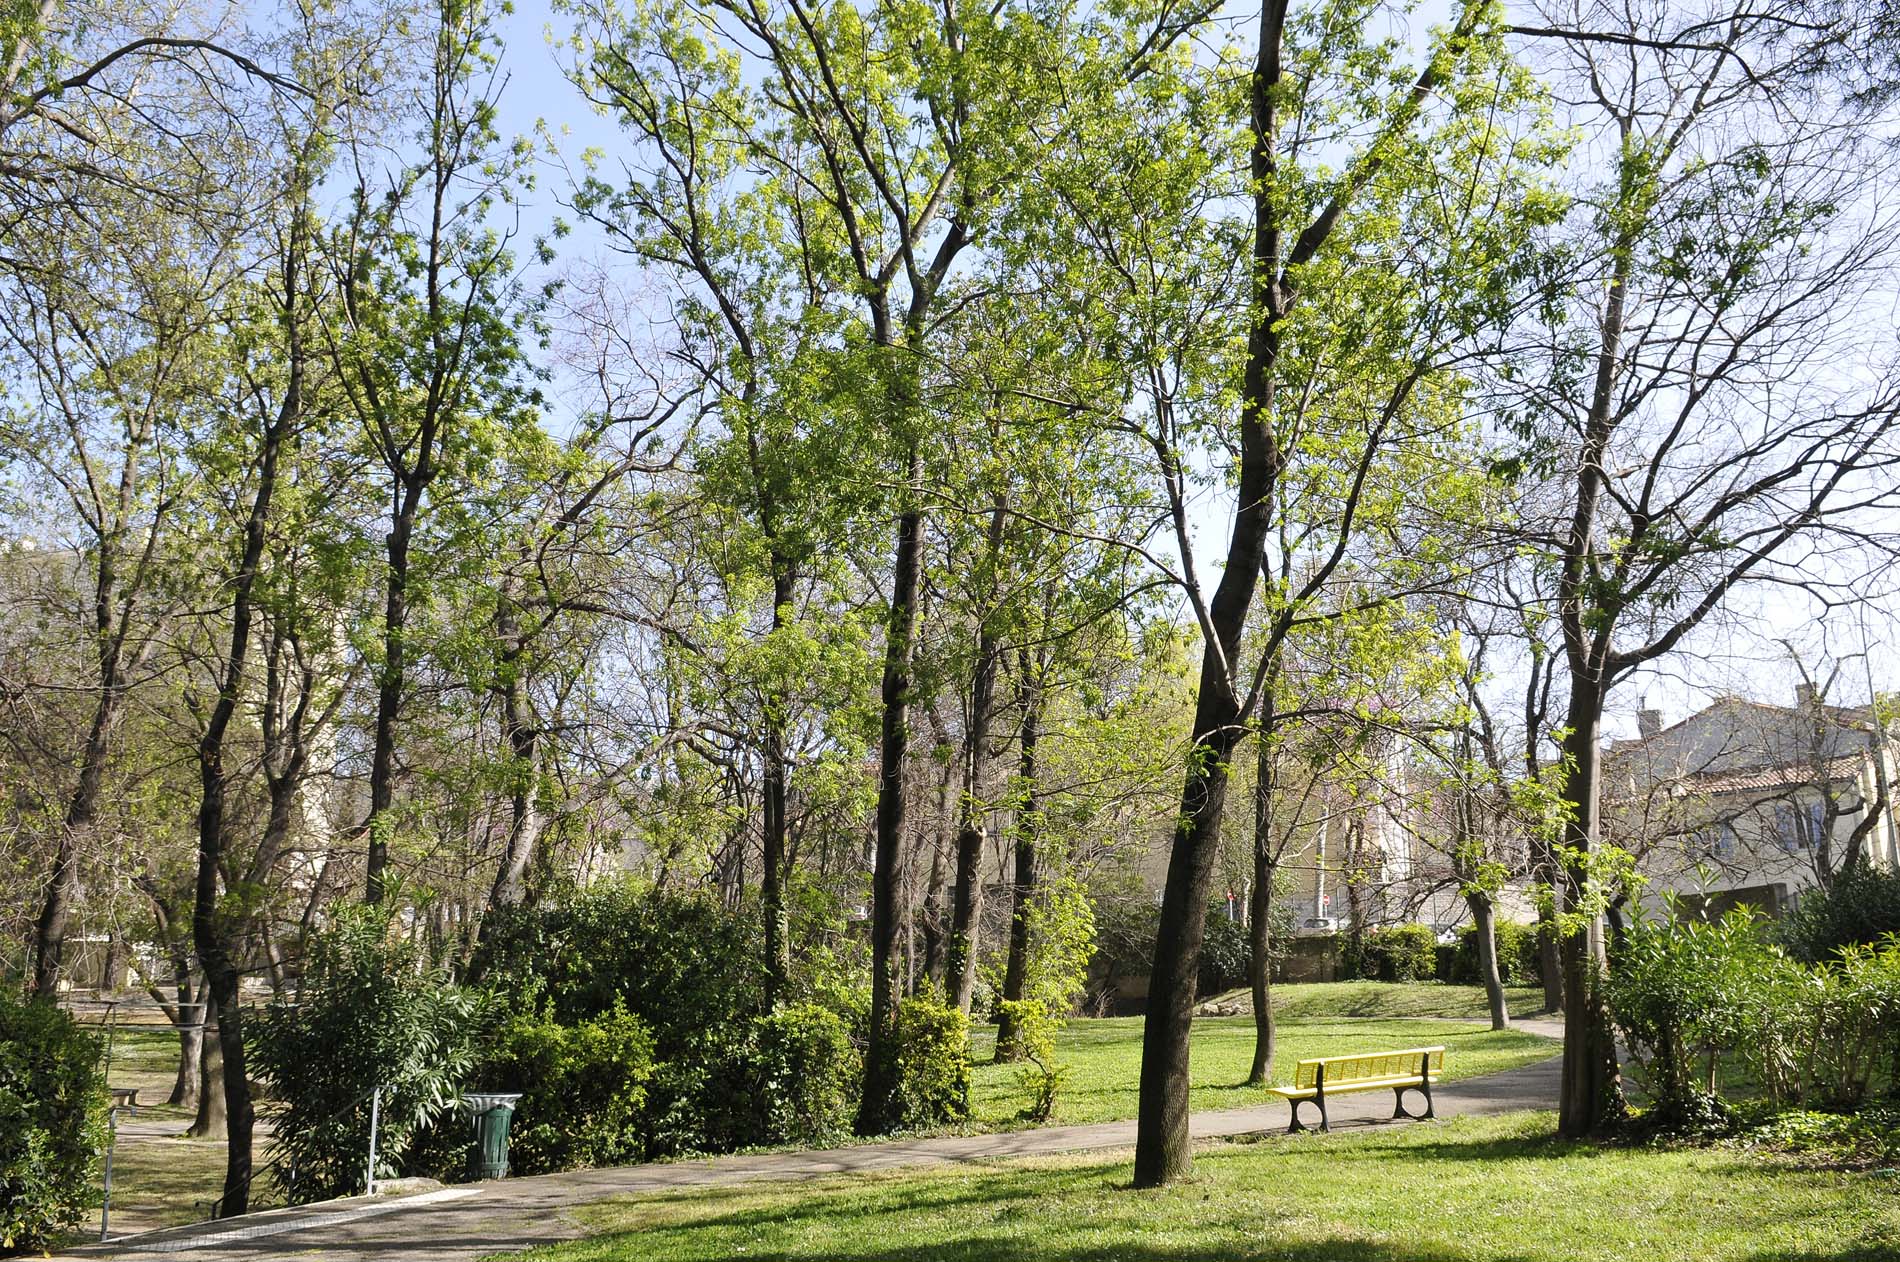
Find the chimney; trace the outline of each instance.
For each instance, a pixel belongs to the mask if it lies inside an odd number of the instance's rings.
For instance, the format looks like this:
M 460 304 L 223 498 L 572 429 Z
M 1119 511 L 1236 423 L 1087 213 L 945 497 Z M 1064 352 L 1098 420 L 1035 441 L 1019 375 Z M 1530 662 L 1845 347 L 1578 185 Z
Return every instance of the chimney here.
M 1813 708 L 1818 702 L 1816 690 L 1812 683 L 1804 681 L 1795 686 L 1795 704 L 1797 709 L 1806 709 Z
M 1638 726 L 1640 738 L 1647 739 L 1656 736 L 1662 729 L 1662 716 L 1659 710 L 1648 708 L 1643 708 L 1638 711 Z

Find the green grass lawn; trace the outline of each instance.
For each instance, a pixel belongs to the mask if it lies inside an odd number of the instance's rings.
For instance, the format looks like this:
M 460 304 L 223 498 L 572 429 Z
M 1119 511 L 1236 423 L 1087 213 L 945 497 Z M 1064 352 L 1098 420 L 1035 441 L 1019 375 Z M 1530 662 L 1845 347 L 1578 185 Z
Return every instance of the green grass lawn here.
M 1434 983 L 1391 983 L 1372 981 L 1282 984 L 1273 987 L 1273 1006 L 1276 1017 L 1290 1019 L 1333 1016 L 1372 1018 L 1419 1017 L 1488 1020 L 1489 1010 L 1483 987 Z M 1543 1013 L 1543 991 L 1541 986 L 1506 986 L 1507 1009 L 1513 1017 L 1528 1017 Z M 1224 1004 L 1251 1003 L 1249 990 L 1241 989 L 1224 993 L 1211 1001 Z
M 1298 1059 L 1442 1044 L 1447 1048 L 1445 1079 L 1465 1078 L 1532 1063 L 1558 1053 L 1557 1042 L 1516 1030 L 1496 1032 L 1466 1023 L 1408 1019 L 1306 1019 L 1278 1022 L 1275 1081 L 1288 1082 Z M 1072 1067 L 1050 1124 L 1094 1122 L 1132 1118 L 1136 1114 L 1142 1031 L 1141 1017 L 1073 1020 L 1058 1037 L 1058 1058 Z M 1240 1086 L 1251 1064 L 1255 1035 L 1251 1017 L 1197 1018 L 1193 1028 L 1192 1109 L 1199 1111 L 1241 1107 L 1275 1099 L 1267 1089 Z M 1032 1096 L 1019 1082 L 1016 1066 L 992 1064 L 995 1027 L 982 1025 L 973 1034 L 972 1120 L 983 1130 L 1025 1125 L 1018 1116 Z
M 1554 1140 L 1548 1113 L 1387 1128 L 1357 1135 L 1306 1136 L 1203 1149 L 1191 1180 L 1163 1190 L 1131 1191 L 1129 1161 L 1090 1156 L 1005 1162 L 920 1173 L 896 1173 L 774 1187 L 755 1184 L 635 1198 L 581 1210 L 597 1237 L 532 1253 L 545 1262 L 618 1262 L 744 1258 L 780 1262 L 1083 1260 L 1087 1262 L 1177 1262 L 1276 1259 L 1295 1262 L 1890 1262 L 1900 1255 L 1900 1180 L 1880 1175 L 1804 1170 L 1774 1159 L 1711 1149 L 1608 1149 Z

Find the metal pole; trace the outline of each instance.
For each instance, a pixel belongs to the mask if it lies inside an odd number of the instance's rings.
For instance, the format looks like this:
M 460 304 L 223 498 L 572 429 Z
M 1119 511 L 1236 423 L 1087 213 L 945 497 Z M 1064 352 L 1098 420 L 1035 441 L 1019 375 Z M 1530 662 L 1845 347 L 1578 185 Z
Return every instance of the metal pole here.
M 116 1132 L 118 1108 L 114 1106 L 108 1109 L 108 1140 L 104 1158 L 103 1175 L 103 1194 L 101 1212 L 100 1242 L 105 1242 L 108 1238 L 110 1204 L 112 1191 L 113 1154 L 116 1143 Z
M 366 1195 L 375 1195 L 375 1175 L 380 1107 L 380 1086 L 373 1088 L 368 1162 L 366 1174 Z

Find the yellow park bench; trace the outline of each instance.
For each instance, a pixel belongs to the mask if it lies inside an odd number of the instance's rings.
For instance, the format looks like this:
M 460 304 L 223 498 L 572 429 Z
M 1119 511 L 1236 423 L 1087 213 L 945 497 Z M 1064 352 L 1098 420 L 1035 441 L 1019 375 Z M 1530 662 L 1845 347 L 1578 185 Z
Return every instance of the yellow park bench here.
M 1308 1129 L 1300 1120 L 1300 1104 L 1313 1101 L 1318 1107 L 1320 1131 L 1330 1130 L 1326 1104 L 1328 1096 L 1389 1088 L 1395 1091 L 1395 1118 L 1404 1117 L 1419 1120 L 1433 1117 L 1432 1078 L 1443 1073 L 1445 1047 L 1439 1046 L 1364 1054 L 1308 1059 L 1297 1062 L 1294 1084 L 1270 1089 L 1289 1101 L 1292 1113 L 1288 1133 Z M 1422 1113 L 1412 1113 L 1406 1108 L 1403 1096 L 1407 1090 L 1420 1091 L 1426 1104 Z

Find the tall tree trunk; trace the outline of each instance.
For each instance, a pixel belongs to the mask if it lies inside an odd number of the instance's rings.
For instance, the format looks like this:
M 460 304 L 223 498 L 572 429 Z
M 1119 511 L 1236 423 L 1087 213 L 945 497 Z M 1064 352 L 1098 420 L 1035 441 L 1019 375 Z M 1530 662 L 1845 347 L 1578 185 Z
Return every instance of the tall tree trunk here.
M 1037 882 L 1037 853 L 1042 807 L 1038 789 L 1037 749 L 1043 697 L 1038 683 L 1030 677 L 1029 653 L 1022 654 L 1024 675 L 1019 742 L 1018 776 L 1023 800 L 1016 816 L 1013 841 L 1014 865 L 1009 949 L 1002 997 L 1010 1002 L 1024 999 L 1030 950 L 1029 913 Z M 1006 1010 L 999 1016 L 995 1060 L 1016 1061 L 1022 1057 L 1020 1029 Z
M 423 482 L 412 475 L 401 480 L 401 501 L 386 542 L 387 569 L 383 626 L 383 659 L 378 674 L 378 696 L 370 779 L 370 809 L 364 825 L 367 842 L 365 901 L 374 905 L 384 897 L 388 862 L 388 813 L 393 804 L 396 769 L 396 730 L 404 694 L 406 660 L 405 641 L 410 551 Z
M 761 913 L 763 918 L 767 1007 L 775 1007 L 789 985 L 791 965 L 789 925 L 786 904 L 789 774 L 786 722 L 781 698 L 779 705 L 767 703 L 763 730 L 762 849 Z M 774 598 L 773 631 L 782 630 L 790 616 L 796 575 L 790 563 L 775 554 L 772 561 Z
M 979 941 L 982 885 L 980 868 L 988 837 L 983 821 L 983 771 L 986 764 L 999 650 L 993 635 L 987 629 L 980 631 L 976 665 L 971 688 L 971 703 L 964 745 L 962 794 L 959 803 L 955 877 L 946 978 L 954 1006 L 967 1015 L 973 999 Z
M 485 911 L 490 912 L 519 905 L 524 895 L 526 875 L 545 825 L 539 794 L 539 737 L 520 676 L 527 658 L 527 648 L 512 604 L 504 599 L 496 617 L 498 641 L 504 646 L 499 664 L 501 679 L 495 690 L 501 704 L 501 729 L 511 757 L 509 823 L 503 852 L 493 879 Z M 490 916 L 484 914 L 482 935 L 485 939 Z
M 1621 1120 L 1624 1104 L 1612 1029 L 1602 989 L 1605 961 L 1602 917 L 1591 915 L 1583 929 L 1565 936 L 1562 943 L 1565 1033 L 1558 1132 L 1572 1138 L 1595 1134 Z M 1570 814 L 1564 830 L 1571 857 L 1565 862 L 1564 879 L 1567 906 L 1584 907 L 1589 877 L 1586 865 L 1598 833 L 1599 734 L 1602 708 L 1601 681 L 1574 678 L 1563 749 L 1571 769 L 1563 792 Z
M 198 860 L 193 911 L 193 943 L 203 968 L 209 997 L 217 1016 L 217 1044 L 227 1145 L 225 1181 L 217 1211 L 220 1217 L 244 1213 L 248 1205 L 252 1168 L 253 1108 L 246 1067 L 237 951 L 242 941 L 243 923 L 217 905 L 225 852 L 226 806 L 230 777 L 224 763 L 227 735 L 245 683 L 254 608 L 253 597 L 266 544 L 280 460 L 303 415 L 304 356 L 299 305 L 301 252 L 308 223 L 304 212 L 301 180 L 317 144 L 313 134 L 292 177 L 295 200 L 282 267 L 286 378 L 283 397 L 274 416 L 266 423 L 259 448 L 256 489 L 245 521 L 241 553 L 232 581 L 229 639 L 220 674 L 218 695 L 197 746 L 201 795 L 198 817 Z M 207 1117 L 201 1100 L 201 1121 Z
M 1274 840 L 1272 809 L 1276 790 L 1274 749 L 1275 697 L 1270 687 L 1262 698 L 1260 731 L 1257 736 L 1257 764 L 1252 883 L 1249 899 L 1249 977 L 1256 1038 L 1247 1084 L 1259 1086 L 1270 1083 L 1276 1048 L 1276 1030 L 1271 991 L 1271 912 L 1279 849 Z
M 167 1100 L 168 1105 L 196 1109 L 199 1101 L 206 1012 L 201 1006 L 204 988 L 201 980 L 193 987 L 191 954 L 181 951 L 174 955 L 176 1005 L 168 1014 L 172 1019 L 179 1038 L 179 1066 L 172 1090 Z M 154 997 L 161 997 L 161 993 L 154 987 Z
M 904 773 L 908 747 L 915 625 L 921 583 L 922 513 L 910 503 L 898 519 L 881 696 L 882 715 L 873 879 L 872 952 L 872 997 L 865 1062 L 865 1078 L 857 1122 L 859 1133 L 876 1135 L 890 1128 L 898 1083 L 896 1007 L 899 991 L 895 965 L 899 902 L 903 894 L 902 849 L 905 818 Z M 906 488 L 916 488 L 922 473 L 922 448 L 913 437 L 905 460 Z
M 1248 346 L 1240 402 L 1240 451 L 1235 515 L 1221 577 L 1209 608 L 1191 745 L 1164 890 L 1144 1022 L 1134 1177 L 1136 1187 L 1156 1186 L 1184 1176 L 1192 1167 L 1189 1125 L 1190 1041 L 1200 950 L 1232 753 L 1245 723 L 1235 665 L 1262 562 L 1272 494 L 1281 458 L 1270 424 L 1272 369 L 1278 350 L 1277 318 L 1283 313 L 1282 262 L 1276 179 L 1277 105 L 1286 3 L 1270 0 L 1262 6 L 1257 60 L 1251 84 L 1252 172 L 1254 179 L 1253 289 L 1249 296 Z
M 109 742 L 122 708 L 122 636 L 113 634 L 112 621 L 117 582 L 110 556 L 102 554 L 95 592 L 96 634 L 100 635 L 100 691 L 82 755 L 79 776 L 60 829 L 41 913 L 36 923 L 33 994 L 48 999 L 57 994 L 74 899 L 77 891 L 80 842 L 94 824 L 109 753 Z
M 948 936 L 944 907 L 946 888 L 944 865 L 945 846 L 941 842 L 933 847 L 932 860 L 918 918 L 923 936 L 921 967 L 913 985 L 920 985 L 926 980 L 940 987 L 944 983 Z M 947 803 L 950 794 L 947 788 L 944 797 Z
M 1493 900 L 1482 892 L 1466 892 L 1465 900 L 1474 920 L 1480 980 L 1485 989 L 1492 1030 L 1509 1029 L 1510 1018 L 1497 955 L 1495 928 L 1496 918 Z
M 1557 916 L 1561 903 L 1561 883 L 1549 845 L 1535 840 L 1532 845 L 1543 854 L 1535 871 L 1539 880 L 1550 888 L 1552 896 L 1548 903 L 1539 906 L 1537 926 L 1538 938 L 1537 946 L 1544 999 L 1544 1013 L 1551 1014 L 1562 1012 L 1564 991 L 1561 947 Z
M 172 1089 L 166 1101 L 168 1105 L 196 1110 L 200 1101 L 200 1088 L 203 1076 L 204 1030 L 202 1024 L 180 1025 L 177 1030 L 180 1046 L 179 1065 Z M 194 1008 L 192 1015 L 194 1022 L 199 1014 Z
M 202 1010 L 205 1025 L 200 1034 L 199 1046 L 200 1052 L 196 1066 L 199 1081 L 193 1086 L 197 1112 L 186 1133 L 195 1138 L 207 1138 L 228 1131 L 229 1122 L 226 1095 L 224 1089 L 224 1059 L 219 1033 L 221 1025 L 214 1000 Z

